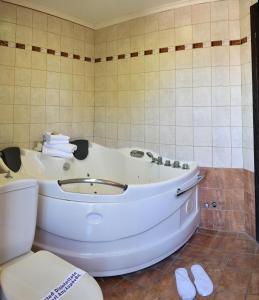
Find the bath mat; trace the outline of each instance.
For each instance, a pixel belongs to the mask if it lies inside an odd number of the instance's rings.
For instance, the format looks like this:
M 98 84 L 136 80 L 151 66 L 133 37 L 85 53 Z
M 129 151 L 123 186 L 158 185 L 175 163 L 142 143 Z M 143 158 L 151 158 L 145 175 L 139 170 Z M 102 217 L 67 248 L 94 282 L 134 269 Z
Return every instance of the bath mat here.
M 71 144 L 73 144 L 77 146 L 77 150 L 73 153 L 74 157 L 79 160 L 84 160 L 88 155 L 88 149 L 89 145 L 88 140 L 73 140 L 75 141 L 70 141 Z
M 6 165 L 10 170 L 14 172 L 18 172 L 20 170 L 21 166 L 21 157 L 20 148 L 16 147 L 9 147 L 0 151 L 0 153 L 1 157 Z
M 196 294 L 196 290 L 192 282 L 189 277 L 187 270 L 184 268 L 178 268 L 175 270 L 176 284 L 177 290 L 179 295 L 182 300 L 191 300 L 195 299 Z
M 193 275 L 194 279 L 194 283 L 198 292 L 200 295 L 205 297 L 210 295 L 213 291 L 213 284 L 210 278 L 204 269 L 199 265 L 194 265 L 191 267 L 191 271 Z

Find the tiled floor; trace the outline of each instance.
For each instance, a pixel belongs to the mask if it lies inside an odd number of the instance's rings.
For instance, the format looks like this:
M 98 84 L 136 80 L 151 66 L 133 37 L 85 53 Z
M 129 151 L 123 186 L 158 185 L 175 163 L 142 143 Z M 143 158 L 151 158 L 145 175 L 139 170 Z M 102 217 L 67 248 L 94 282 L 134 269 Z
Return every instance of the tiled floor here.
M 197 295 L 196 299 L 231 300 L 259 300 L 259 245 L 246 234 L 236 234 L 202 230 L 198 230 L 197 232 L 187 244 L 177 252 L 158 264 L 141 271 L 121 276 L 102 278 L 97 279 L 103 291 L 105 300 L 180 300 L 176 290 L 175 279 L 172 275 L 174 270 L 178 267 L 189 267 L 193 264 L 198 263 L 202 265 L 207 271 L 213 280 L 215 288 L 214 292 L 211 296 L 204 298 Z

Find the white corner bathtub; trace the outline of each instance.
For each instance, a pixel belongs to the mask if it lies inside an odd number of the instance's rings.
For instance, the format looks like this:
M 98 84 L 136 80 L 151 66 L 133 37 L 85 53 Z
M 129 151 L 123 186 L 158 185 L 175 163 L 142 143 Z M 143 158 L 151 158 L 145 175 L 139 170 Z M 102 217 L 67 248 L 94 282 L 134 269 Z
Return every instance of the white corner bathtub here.
M 131 157 L 129 148 L 117 149 L 106 148 L 96 144 L 91 144 L 88 157 L 83 162 L 75 159 L 69 160 L 44 156 L 38 152 L 27 150 L 22 150 L 22 167 L 19 172 L 11 175 L 19 177 L 32 177 L 39 180 L 39 201 L 37 227 L 34 245 L 38 248 L 48 250 L 54 253 L 95 276 L 110 276 L 128 273 L 144 268 L 158 262 L 171 254 L 181 247 L 192 235 L 199 224 L 198 190 L 197 185 L 201 179 L 197 165 L 193 162 L 188 162 L 190 168 L 187 170 L 151 163 L 151 159 L 146 154 L 141 158 Z M 105 181 L 95 181 L 91 179 L 101 179 Z

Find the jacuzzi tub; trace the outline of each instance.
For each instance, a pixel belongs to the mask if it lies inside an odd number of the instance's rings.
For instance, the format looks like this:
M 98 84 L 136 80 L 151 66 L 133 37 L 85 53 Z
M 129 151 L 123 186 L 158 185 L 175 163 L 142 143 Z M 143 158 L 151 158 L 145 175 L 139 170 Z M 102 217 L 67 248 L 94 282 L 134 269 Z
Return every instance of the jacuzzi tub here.
M 87 270 L 92 276 L 112 276 L 132 272 L 149 266 L 165 258 L 181 247 L 192 235 L 199 224 L 198 190 L 196 185 L 201 179 L 197 165 L 193 162 L 188 162 L 190 168 L 187 170 L 151 163 L 151 159 L 146 155 L 141 158 L 130 157 L 131 148 L 111 149 L 95 144 L 91 144 L 88 157 L 84 161 L 47 157 L 38 152 L 27 150 L 22 150 L 22 167 L 19 173 L 11 175 L 22 177 L 33 177 L 39 180 L 39 199 L 37 227 L 34 245 L 38 248 L 49 250 L 54 253 L 81 268 Z M 103 179 L 96 184 L 93 178 Z

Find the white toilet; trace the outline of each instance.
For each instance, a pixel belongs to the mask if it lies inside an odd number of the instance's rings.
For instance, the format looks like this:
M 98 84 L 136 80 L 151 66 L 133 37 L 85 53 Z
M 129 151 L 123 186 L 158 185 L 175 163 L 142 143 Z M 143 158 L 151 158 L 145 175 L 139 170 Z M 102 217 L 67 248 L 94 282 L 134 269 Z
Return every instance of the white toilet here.
M 96 281 L 91 276 L 67 262 L 51 253 L 46 251 L 40 251 L 32 254 L 31 249 L 34 237 L 36 225 L 37 209 L 38 185 L 36 180 L 13 180 L 1 174 L 0 177 L 0 300 L 56 300 L 62 298 L 62 300 L 103 300 L 102 292 Z

